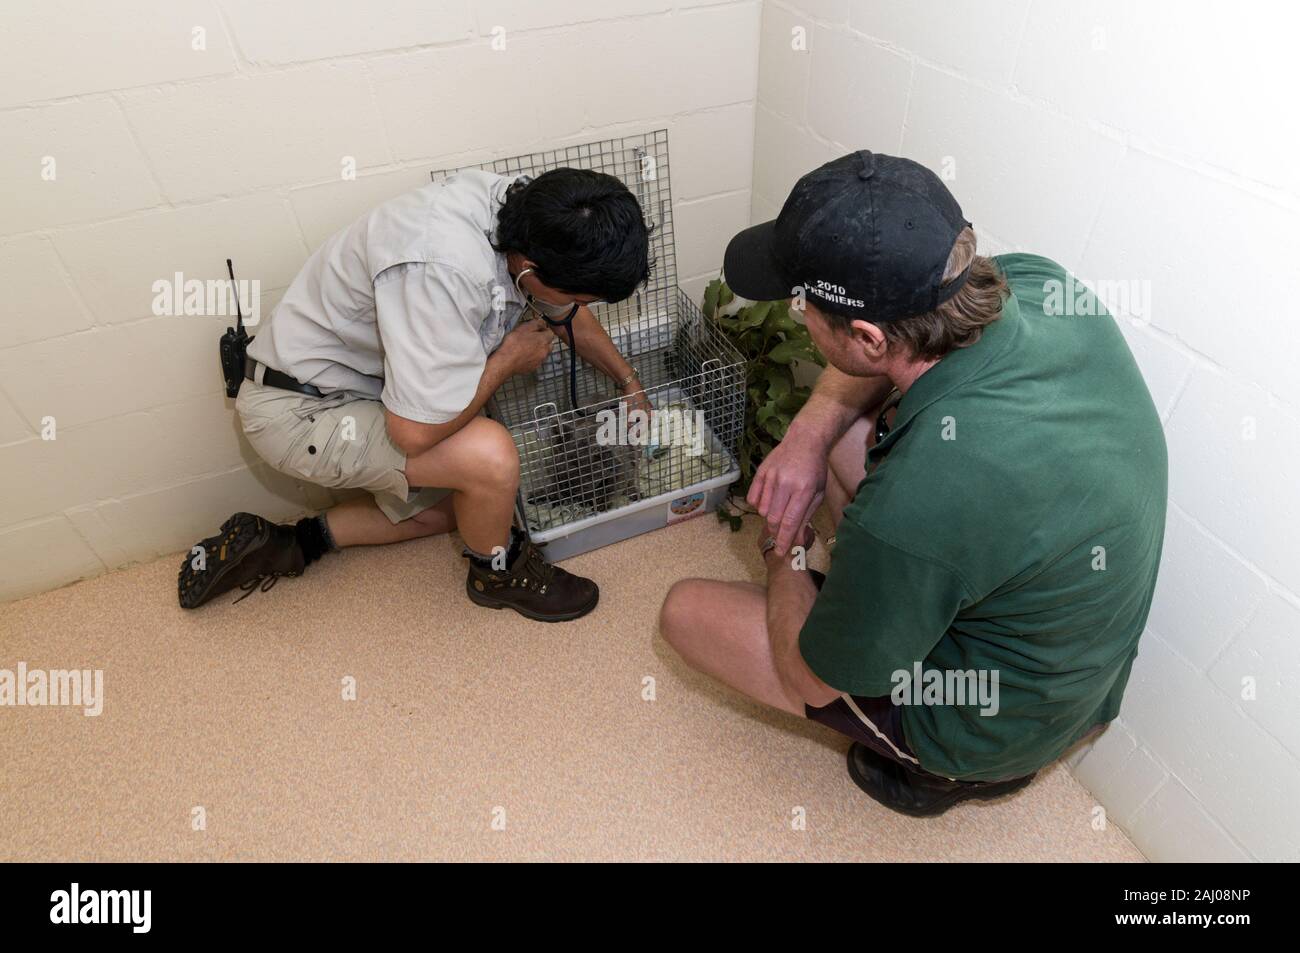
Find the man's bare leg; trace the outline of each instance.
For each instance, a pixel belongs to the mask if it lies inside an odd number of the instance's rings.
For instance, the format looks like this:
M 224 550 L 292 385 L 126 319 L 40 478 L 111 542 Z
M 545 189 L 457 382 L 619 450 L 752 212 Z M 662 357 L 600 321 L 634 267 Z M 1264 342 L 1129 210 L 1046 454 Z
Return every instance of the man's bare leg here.
M 772 707 L 800 716 L 805 715 L 803 703 L 787 694 L 777 673 L 766 626 L 766 592 L 763 586 L 748 582 L 729 582 L 699 579 L 686 579 L 673 584 L 661 610 L 660 629 L 665 639 L 690 666 L 723 682 L 749 697 Z
M 767 602 L 766 587 L 752 582 L 734 582 L 689 578 L 673 584 L 660 611 L 660 631 L 665 639 L 690 666 L 767 705 L 802 717 L 806 714 L 802 700 L 789 696 L 777 673 L 766 622 Z M 860 417 L 828 454 L 826 501 L 836 526 L 865 471 L 866 440 L 874 431 L 874 415 Z
M 510 546 L 514 504 L 519 481 L 519 458 L 512 436 L 498 423 L 479 416 L 426 452 L 407 460 L 405 472 L 409 486 L 441 486 L 453 490 L 448 498 L 413 518 L 393 524 L 370 497 L 350 500 L 326 512 L 325 522 L 337 547 L 391 543 L 459 529 L 467 547 L 486 555 Z M 240 513 L 223 525 L 221 534 L 199 544 L 222 553 L 222 566 L 196 568 L 187 557 L 178 578 L 178 595 L 182 608 L 194 608 L 234 586 L 266 576 L 297 575 L 324 552 L 329 540 L 305 538 L 303 534 L 323 535 L 310 521 L 300 521 L 298 526 L 272 526 L 269 540 L 266 535 L 266 521 L 252 514 Z M 595 585 L 557 570 L 552 591 L 564 589 L 577 591 L 575 609 L 566 607 L 560 618 L 575 617 L 595 606 L 597 591 Z M 545 617 L 545 606 L 533 610 L 535 617 Z
M 394 525 L 377 505 L 372 497 L 366 496 L 347 501 L 332 508 L 325 514 L 332 538 L 338 547 L 385 544 L 430 536 L 448 532 L 457 527 L 452 496 L 448 496 L 433 507 Z
M 406 475 L 410 485 L 448 487 L 454 489 L 451 499 L 457 527 L 471 555 L 465 592 L 473 603 L 490 608 L 509 608 L 532 620 L 554 622 L 576 619 L 595 609 L 599 599 L 599 588 L 593 581 L 548 564 L 532 544 L 522 538 L 504 566 L 494 565 L 497 553 L 512 551 L 511 527 L 520 477 L 520 464 L 514 439 L 501 424 L 479 416 L 428 450 L 407 460 Z
M 478 553 L 489 554 L 498 546 L 509 548 L 510 531 L 520 476 L 518 452 L 511 434 L 500 424 L 485 417 L 477 417 L 457 432 L 418 456 L 408 459 L 405 472 L 409 485 L 445 487 L 455 490 L 451 497 L 456 524 L 467 546 Z
M 509 532 L 519 477 L 519 460 L 513 440 L 502 425 L 481 416 L 421 455 L 408 460 L 405 472 L 410 486 L 433 486 L 450 488 L 454 492 L 436 506 L 394 525 L 369 497 L 350 500 L 327 511 L 326 519 L 335 543 L 339 547 L 384 544 L 439 534 L 459 528 L 467 546 L 487 555 L 495 545 L 509 546 Z
M 660 629 L 666 641 L 694 668 L 767 705 L 801 716 L 805 714 L 803 702 L 788 696 L 775 668 L 766 625 L 766 589 L 757 583 L 684 578 L 671 588 L 660 613 Z M 852 424 L 828 454 L 826 501 L 835 527 L 865 474 L 866 450 L 875 443 L 876 407 Z
M 876 444 L 876 424 L 879 405 L 858 418 L 832 448 L 828 456 L 828 474 L 825 500 L 832 519 L 833 526 L 837 527 L 842 517 L 844 508 L 851 502 L 865 474 L 866 452 Z M 891 425 L 896 415 L 896 409 L 891 409 L 886 419 Z
M 828 468 L 825 501 L 834 526 L 838 526 L 844 509 L 853 498 L 860 483 L 865 475 L 865 460 L 867 449 L 874 444 L 875 417 L 874 413 L 859 418 L 832 448 L 828 456 Z

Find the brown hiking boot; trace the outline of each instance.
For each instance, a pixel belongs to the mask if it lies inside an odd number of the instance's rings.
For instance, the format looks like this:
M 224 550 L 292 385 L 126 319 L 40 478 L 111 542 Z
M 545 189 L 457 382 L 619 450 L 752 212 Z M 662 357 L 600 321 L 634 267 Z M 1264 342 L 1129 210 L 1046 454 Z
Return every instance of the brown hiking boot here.
M 233 515 L 222 525 L 220 533 L 201 541 L 202 559 L 192 550 L 186 554 L 178 575 L 178 597 L 181 608 L 193 609 L 237 587 L 245 592 L 236 603 L 260 587 L 261 591 L 269 590 L 280 576 L 299 576 L 305 568 L 305 559 L 293 526 L 279 526 L 253 514 L 242 512 Z
M 490 608 L 511 608 L 528 618 L 545 622 L 575 620 L 595 608 L 599 597 L 599 587 L 591 580 L 571 574 L 547 562 L 539 549 L 525 537 L 519 542 L 520 549 L 513 562 L 504 570 L 499 571 L 479 566 L 471 558 L 466 583 L 467 594 L 473 603 Z

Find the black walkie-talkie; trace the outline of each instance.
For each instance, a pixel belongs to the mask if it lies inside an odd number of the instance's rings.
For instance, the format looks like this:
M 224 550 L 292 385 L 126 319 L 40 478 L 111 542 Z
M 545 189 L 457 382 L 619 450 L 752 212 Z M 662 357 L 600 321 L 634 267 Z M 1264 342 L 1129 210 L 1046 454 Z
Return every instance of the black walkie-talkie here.
M 243 324 L 242 315 L 231 258 L 226 261 L 234 295 L 237 313 L 237 322 L 234 328 L 229 327 L 221 337 L 219 343 L 221 365 L 226 387 L 226 395 L 232 399 L 237 396 L 245 375 L 245 357 L 247 346 L 252 339 L 246 332 Z

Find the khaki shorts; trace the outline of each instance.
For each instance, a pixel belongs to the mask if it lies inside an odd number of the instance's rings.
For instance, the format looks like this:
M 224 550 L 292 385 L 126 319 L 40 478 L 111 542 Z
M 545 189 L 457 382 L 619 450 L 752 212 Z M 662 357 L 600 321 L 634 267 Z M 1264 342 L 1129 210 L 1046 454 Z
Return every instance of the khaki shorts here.
M 435 506 L 452 491 L 444 488 L 409 488 L 404 472 L 407 458 L 388 436 L 383 405 L 378 401 L 341 393 L 317 398 L 244 379 L 235 405 L 246 437 L 258 455 L 279 472 L 325 487 L 369 490 L 381 510 L 395 524 Z

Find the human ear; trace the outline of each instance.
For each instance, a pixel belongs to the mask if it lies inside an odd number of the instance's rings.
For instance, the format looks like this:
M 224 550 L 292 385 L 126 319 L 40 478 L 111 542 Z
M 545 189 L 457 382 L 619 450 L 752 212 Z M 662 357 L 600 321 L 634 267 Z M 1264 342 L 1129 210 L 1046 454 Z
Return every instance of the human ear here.
M 867 321 L 858 319 L 851 323 L 852 332 L 855 340 L 869 359 L 877 360 L 883 357 L 887 349 L 887 340 L 882 330 L 877 325 Z

